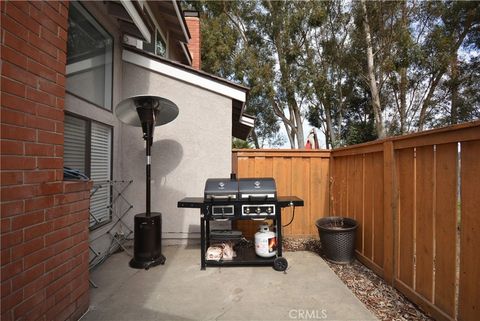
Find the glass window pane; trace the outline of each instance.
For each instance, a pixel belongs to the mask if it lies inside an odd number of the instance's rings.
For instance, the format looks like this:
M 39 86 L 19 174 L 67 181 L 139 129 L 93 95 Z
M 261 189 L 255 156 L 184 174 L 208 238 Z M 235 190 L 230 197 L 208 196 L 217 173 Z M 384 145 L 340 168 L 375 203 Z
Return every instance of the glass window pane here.
M 166 45 L 158 30 L 157 29 L 156 36 L 156 54 L 160 56 L 165 57 L 166 53 Z
M 66 68 L 67 76 L 67 91 L 96 105 L 111 110 L 112 98 L 112 69 L 113 39 L 101 25 L 76 1 L 70 2 L 68 35 L 67 46 L 67 64 Z

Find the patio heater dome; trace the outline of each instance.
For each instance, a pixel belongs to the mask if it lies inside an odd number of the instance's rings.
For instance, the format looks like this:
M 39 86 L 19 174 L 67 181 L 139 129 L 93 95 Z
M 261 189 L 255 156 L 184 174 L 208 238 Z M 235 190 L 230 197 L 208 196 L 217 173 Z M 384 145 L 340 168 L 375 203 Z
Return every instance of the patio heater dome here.
M 143 138 L 146 142 L 146 201 L 145 212 L 135 215 L 134 222 L 134 255 L 129 264 L 131 268 L 143 268 L 148 269 L 153 266 L 164 263 L 166 259 L 161 250 L 161 213 L 157 212 L 151 212 L 151 148 L 153 141 L 154 127 L 166 124 L 174 120 L 178 115 L 179 111 L 177 106 L 169 100 L 161 97 L 150 95 L 138 95 L 127 98 L 118 104 L 115 111 L 119 120 L 128 125 L 142 127 L 143 134 Z

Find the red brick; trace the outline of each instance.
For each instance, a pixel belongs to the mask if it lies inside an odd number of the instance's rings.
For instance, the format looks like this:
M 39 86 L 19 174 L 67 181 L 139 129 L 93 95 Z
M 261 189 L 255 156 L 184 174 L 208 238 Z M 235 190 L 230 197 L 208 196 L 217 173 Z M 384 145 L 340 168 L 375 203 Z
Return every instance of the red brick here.
M 84 210 L 88 209 L 90 205 L 90 199 L 88 199 L 83 201 L 74 203 L 70 206 L 70 210 L 72 214 L 73 213 Z
M 69 227 L 70 231 L 70 235 L 73 235 L 87 231 L 88 231 L 88 224 L 85 222 L 79 222 L 74 224 Z
M 64 155 L 64 147 L 59 145 L 56 145 L 55 148 L 54 156 L 57 157 L 62 157 L 63 159 Z
M 65 107 L 65 99 L 61 98 L 57 98 L 57 100 L 56 107 L 62 109 L 62 111 Z
M 70 218 L 71 214 L 67 214 L 69 215 L 60 216 L 62 217 L 55 219 L 53 223 L 54 225 L 54 230 L 60 229 L 70 225 Z
M 14 20 L 7 15 L 2 15 L 2 28 L 9 31 L 13 34 L 14 34 L 18 37 L 22 38 L 23 40 L 28 41 L 28 30 L 19 24 Z
M 66 204 L 70 203 L 77 202 L 84 199 L 84 197 L 83 193 L 79 192 L 80 193 L 72 193 L 55 195 L 55 204 Z
M 53 296 L 56 292 L 67 284 L 71 280 L 71 276 L 68 274 L 64 274 L 63 276 L 56 280 L 46 287 L 46 294 L 48 297 Z
M 63 168 L 63 158 L 58 158 L 51 157 L 47 158 L 37 158 L 37 167 L 40 169 L 56 169 Z
M 11 261 L 11 249 L 9 248 L 7 249 L 1 250 L 0 252 L 2 265 L 4 265 L 4 266 L 10 263 Z
M 43 12 L 38 9 L 34 7 L 33 6 L 30 10 L 30 16 L 42 26 L 46 28 L 52 32 L 57 32 L 58 24 L 53 21 L 46 16 Z
M 24 146 L 23 142 L 15 141 L 2 140 L 0 143 L 0 148 L 2 156 L 3 155 L 23 155 L 24 153 Z
M 70 249 L 73 245 L 73 242 L 71 238 L 67 238 L 52 245 L 52 249 L 53 248 L 55 253 L 61 253 L 65 251 L 68 252 L 71 252 L 66 250 Z M 71 255 L 70 253 L 69 255 Z
M 1 281 L 4 281 L 11 278 L 16 275 L 22 272 L 23 270 L 23 264 L 22 260 L 18 260 L 14 262 L 7 265 L 2 266 L 0 276 L 1 274 Z M 2 300 L 2 306 L 4 302 Z
M 1 171 L 1 182 L 2 186 L 14 185 L 18 185 L 23 183 L 23 172 L 7 172 L 3 171 L 2 173 Z
M 38 142 L 41 143 L 54 144 L 63 145 L 64 140 L 64 136 L 61 134 L 39 130 L 38 131 Z M 57 167 L 46 167 L 49 168 L 59 168 Z
M 39 80 L 39 89 L 45 92 L 49 93 L 58 97 L 64 97 L 65 95 L 65 87 L 56 84 L 48 81 L 43 80 Z M 63 70 L 59 70 L 59 72 L 64 72 L 64 68 Z
M 43 290 L 47 284 L 48 279 L 46 274 L 45 276 L 45 274 L 39 277 L 28 284 L 24 287 L 24 296 L 28 298 L 37 292 Z
M 22 12 L 16 7 L 12 4 L 12 1 L 8 1 L 6 5 L 6 14 L 31 31 L 37 34 L 39 34 L 39 29 L 40 29 L 39 25 L 32 20 L 28 15 Z
M 55 106 L 56 101 L 55 97 L 45 92 L 34 89 L 30 87 L 27 87 L 26 95 L 28 99 L 32 100 L 33 101 L 41 103 L 45 105 Z
M 63 192 L 63 182 L 53 182 L 49 183 L 45 183 L 40 185 L 39 187 L 39 191 L 38 195 L 47 195 L 58 194 Z
M 15 231 L 10 233 L 2 234 L 1 237 L 1 245 L 0 243 L 1 249 L 3 249 L 10 248 L 23 242 L 23 231 Z
M 36 163 L 36 162 L 35 158 L 31 157 L 17 156 L 1 156 L 2 169 L 5 170 L 26 169 L 35 169 Z
M 47 310 L 46 300 L 31 309 L 24 315 L 25 321 L 47 321 L 45 314 Z M 40 319 L 37 317 L 41 315 Z M 70 319 L 73 320 L 79 320 L 77 319 Z
M 65 64 L 58 61 L 56 57 L 52 57 L 52 56 L 46 53 L 37 50 L 37 52 L 35 56 L 30 58 L 34 60 L 40 64 L 44 66 L 52 69 L 60 73 L 65 73 Z
M 40 104 L 36 104 L 37 115 L 39 116 L 47 118 L 58 121 L 64 121 L 64 113 L 62 109 L 52 107 Z
M 54 203 L 54 197 L 52 196 L 48 196 L 44 197 L 40 197 L 27 199 L 25 201 L 25 211 L 27 212 L 39 209 L 44 209 L 52 207 Z
M 87 252 L 89 248 L 89 246 L 88 242 L 83 242 L 73 247 L 71 251 L 73 256 L 77 256 L 82 254 L 83 253 Z
M 69 299 L 67 296 L 65 299 L 60 302 L 55 304 L 49 311 L 48 309 L 46 316 L 48 321 L 49 320 L 56 321 L 56 319 L 60 314 L 60 313 L 64 310 L 70 305 Z M 54 301 L 54 297 L 52 297 L 53 302 Z M 47 297 L 49 297 L 48 295 L 47 293 Z
M 31 185 L 20 185 L 22 186 L 3 187 L 1 190 L 1 197 L 2 201 L 18 200 L 22 200 L 28 198 L 36 196 L 37 190 L 37 186 Z
M 27 57 L 17 51 L 10 48 L 6 46 L 2 46 L 2 59 L 20 67 L 24 69 L 26 69 L 27 65 Z M 9 39 L 8 36 L 7 39 Z
M 26 14 L 29 14 L 29 5 L 27 1 L 13 1 L 14 5 L 22 12 Z
M 9 32 L 5 32 L 4 35 L 4 45 L 11 48 L 14 52 L 17 52 L 17 54 L 20 54 L 26 58 L 25 56 L 32 57 L 36 54 L 36 50 L 26 42 L 20 38 L 16 37 L 15 34 L 13 34 Z M 27 65 L 22 65 L 23 68 L 29 64 L 27 62 Z M 2 49 L 4 48 L 6 47 L 2 47 Z
M 24 272 L 12 279 L 12 286 L 17 289 L 22 287 L 40 277 L 45 271 L 43 264 L 39 264 L 34 267 L 26 270 Z
M 9 218 L 2 218 L 1 221 L 1 228 L 0 230 L 2 234 L 9 232 L 11 229 L 11 219 Z
M 52 222 L 47 222 L 39 224 L 38 224 L 25 229 L 24 232 L 24 240 L 27 241 L 44 235 L 53 231 L 53 226 Z
M 35 87 L 37 86 L 37 77 L 31 73 L 24 70 L 12 64 L 7 62 L 3 62 L 2 65 L 2 75 L 18 81 L 24 84 L 29 85 Z M 3 101 L 3 96 L 2 99 Z
M 53 34 L 53 33 L 42 27 L 40 37 L 50 43 L 55 47 L 60 50 L 64 52 L 66 52 L 67 46 L 67 41 L 64 40 L 57 36 L 57 34 Z
M 36 131 L 33 129 L 22 127 L 8 125 L 4 124 L 1 129 L 1 134 L 3 139 L 21 140 L 24 141 L 35 141 L 36 139 Z
M 65 189 L 65 193 L 68 193 L 80 191 L 90 191 L 92 183 L 91 181 L 87 182 L 83 181 L 67 181 L 65 182 L 64 183 Z
M 60 206 L 52 208 L 46 210 L 45 216 L 46 220 L 50 220 L 58 218 L 62 216 L 65 216 L 69 214 L 70 210 L 70 206 L 68 205 L 63 205 L 65 206 Z
M 23 199 L 19 201 L 9 202 L 8 203 L 2 202 L 6 200 L 2 199 L 1 209 L 2 217 L 3 218 L 4 218 L 19 214 L 24 212 L 24 203 Z
M 1 289 L 1 298 L 3 298 L 11 293 L 12 289 L 11 280 L 7 280 L 7 281 L 2 282 L 0 287 Z
M 60 14 L 57 10 L 52 9 L 50 6 L 47 5 L 42 7 L 42 12 L 52 19 L 55 23 L 59 25 L 59 27 L 65 30 L 67 30 L 68 26 L 68 19 Z
M 64 123 L 62 122 L 56 122 L 55 125 L 55 132 L 59 133 L 60 134 L 64 134 Z M 63 147 L 62 145 L 61 147 Z
M 37 183 L 44 182 L 50 182 L 55 180 L 55 171 L 49 170 L 45 170 L 37 171 L 39 170 L 35 171 L 25 171 L 24 174 L 24 180 L 25 184 Z
M 67 41 L 68 37 L 68 35 L 67 31 L 61 28 L 58 28 L 58 35 L 62 40 Z M 64 61 L 63 63 L 65 63 Z
M 73 236 L 72 235 L 72 240 L 74 244 L 79 244 L 80 242 L 87 241 L 88 239 L 88 232 L 86 231 L 79 233 Z
M 23 98 L 16 96 L 14 96 L 4 92 L 2 92 L 1 97 L 2 103 L 2 107 L 6 107 L 10 108 L 14 110 L 22 111 L 28 113 L 34 114 L 35 112 L 35 104 Z
M 46 42 L 42 39 L 36 35 L 32 33 L 29 33 L 28 37 L 30 44 L 38 49 L 56 59 L 57 57 L 57 48 Z
M 59 13 L 60 11 L 60 14 L 64 17 L 68 17 L 68 5 L 61 3 Z
M 25 125 L 25 115 L 24 113 L 13 110 L 7 108 L 3 108 L 1 111 L 1 123 L 10 124 L 12 125 L 23 126 Z
M 44 222 L 44 212 L 42 211 L 37 211 L 37 212 L 25 214 L 20 216 L 17 216 L 12 219 L 12 230 L 16 230 L 22 228 L 31 226 Z
M 66 79 L 65 75 L 58 73 L 57 76 L 56 84 L 62 87 L 66 88 Z M 60 60 L 63 59 L 62 56 L 65 53 L 61 52 L 60 53 Z M 64 63 L 63 61 L 61 62 L 66 64 L 66 61 Z M 65 60 L 66 60 L 66 56 L 65 55 Z M 58 103 L 58 99 L 57 97 L 57 101 Z M 57 102 L 57 106 L 58 108 L 58 104 Z
M 56 303 L 60 302 L 68 295 L 72 292 L 72 289 L 74 289 L 74 282 L 67 284 L 56 292 L 54 296 L 55 297 L 55 301 Z
M 14 307 L 22 302 L 23 298 L 23 293 L 22 289 L 20 289 L 13 293 L 3 299 L 2 298 L 1 312 L 3 316 L 4 311 L 8 311 L 10 310 Z M 3 317 L 2 317 L 2 321 L 3 321 Z
M 6 92 L 20 97 L 24 97 L 26 92 L 26 90 L 25 85 L 21 83 L 2 76 L 1 79 L 1 87 L 3 92 Z M 2 117 L 3 119 L 3 114 Z
M 34 295 L 32 296 L 28 299 L 23 301 L 19 306 L 14 309 L 14 319 L 18 319 L 24 316 L 29 311 L 34 307 L 40 304 L 41 304 L 41 302 L 45 301 L 45 292 L 41 291 Z
M 53 255 L 54 255 L 54 252 L 52 248 L 43 248 L 38 251 L 24 257 L 24 268 L 27 269 L 45 261 Z
M 47 274 L 48 280 L 48 284 L 51 285 L 57 280 L 65 276 L 71 269 L 69 263 L 72 257 L 71 253 L 68 251 L 57 255 L 52 259 L 48 260 L 46 263 L 46 271 L 51 271 Z M 53 265 L 56 263 L 56 259 L 60 258 L 61 260 L 59 264 Z
M 54 155 L 54 151 L 55 149 L 53 145 L 47 144 L 26 143 L 25 146 L 25 153 L 26 155 L 37 156 L 52 156 Z
M 5 313 L 0 315 L 0 320 L 5 321 L 13 321 L 13 311 L 10 310 Z M 1 5 L 3 6 L 6 1 L 1 1 L 0 4 Z
M 56 73 L 55 71 L 40 64 L 32 60 L 28 60 L 27 66 L 27 70 L 32 73 L 41 77 L 49 80 L 54 81 L 56 80 Z
M 70 229 L 68 228 L 64 228 L 62 229 L 53 231 L 53 232 L 45 236 L 45 242 L 46 246 L 49 246 L 53 244 L 63 240 L 70 236 Z
M 19 245 L 15 246 L 12 250 L 12 260 L 19 259 L 17 258 L 22 258 L 43 248 L 44 248 L 44 242 L 42 237 L 39 238 L 35 239 L 34 239 Z

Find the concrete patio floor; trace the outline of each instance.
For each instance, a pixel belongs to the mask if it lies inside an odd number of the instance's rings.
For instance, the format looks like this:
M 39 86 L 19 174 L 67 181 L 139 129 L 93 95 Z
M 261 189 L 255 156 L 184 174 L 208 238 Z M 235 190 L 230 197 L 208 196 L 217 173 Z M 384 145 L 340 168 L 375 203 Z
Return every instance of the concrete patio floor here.
M 164 251 L 167 260 L 165 265 L 152 268 L 147 271 L 128 268 L 129 256 L 124 252 L 114 254 L 103 264 L 91 273 L 91 278 L 99 287 L 91 289 L 90 309 L 81 321 L 113 320 L 304 320 L 377 320 L 348 289 L 320 257 L 312 252 L 287 252 L 283 255 L 288 259 L 289 267 L 286 273 L 274 271 L 272 267 L 211 267 L 201 272 L 200 267 L 199 247 L 194 246 L 165 246 Z

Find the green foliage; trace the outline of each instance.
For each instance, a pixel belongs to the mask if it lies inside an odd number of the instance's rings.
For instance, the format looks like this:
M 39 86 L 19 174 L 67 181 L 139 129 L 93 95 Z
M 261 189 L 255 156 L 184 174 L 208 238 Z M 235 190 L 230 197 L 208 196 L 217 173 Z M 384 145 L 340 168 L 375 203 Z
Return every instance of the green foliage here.
M 256 148 L 284 144 L 279 134 L 280 126 L 285 126 L 291 147 L 303 145 L 303 120 L 307 121 L 325 133 L 328 146 L 338 146 L 377 139 L 367 74 L 367 56 L 363 23 L 364 15 L 359 1 L 206 1 L 183 2 L 201 12 L 202 45 L 202 64 L 205 71 L 245 84 L 251 88 L 246 108 L 248 112 L 257 117 L 255 129 L 248 141 Z M 477 119 L 480 115 L 480 1 L 405 1 L 367 1 L 366 6 L 372 39 L 375 74 L 379 90 L 381 107 L 387 135 L 397 135 L 423 129 Z

